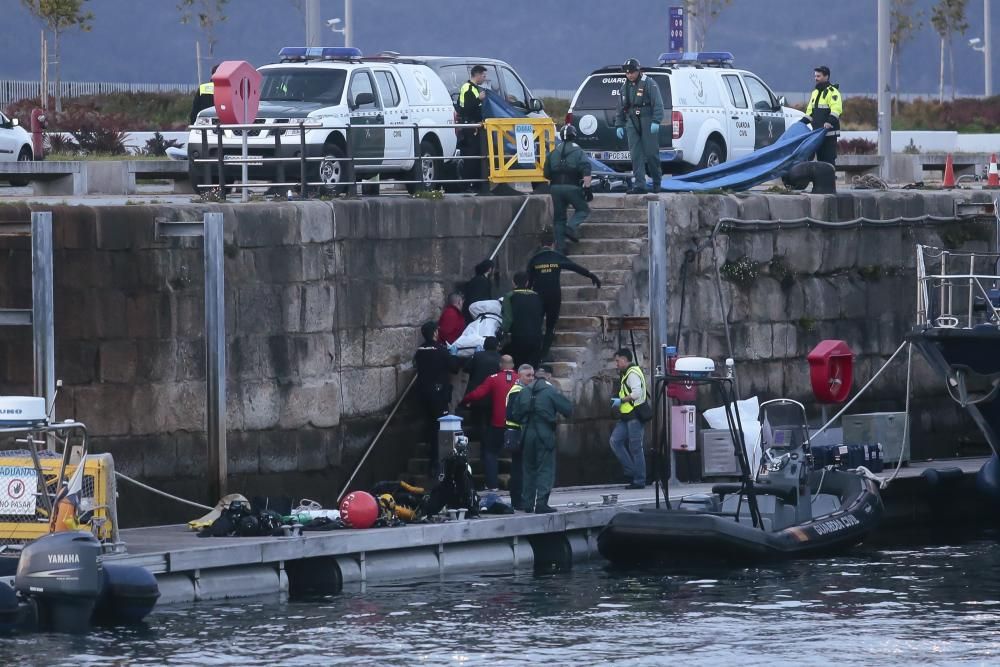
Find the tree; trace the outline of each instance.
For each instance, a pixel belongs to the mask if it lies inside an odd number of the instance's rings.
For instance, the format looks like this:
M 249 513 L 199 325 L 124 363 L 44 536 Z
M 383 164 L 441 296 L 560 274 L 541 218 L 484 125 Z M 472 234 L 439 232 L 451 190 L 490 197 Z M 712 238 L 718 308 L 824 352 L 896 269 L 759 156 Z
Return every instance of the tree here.
M 923 27 L 923 11 L 919 10 L 914 13 L 912 8 L 916 0 L 893 0 L 891 12 L 890 47 L 890 61 L 894 69 L 895 80 L 893 88 L 896 94 L 893 99 L 894 103 L 898 102 L 900 64 L 902 47 L 907 42 Z
M 931 23 L 940 38 L 939 101 L 943 102 L 944 94 L 944 66 L 946 45 L 950 64 L 951 97 L 955 100 L 954 66 L 952 44 L 952 38 L 955 33 L 962 34 L 969 28 L 966 16 L 967 6 L 967 0 L 939 0 L 931 9 Z
M 215 31 L 218 24 L 226 20 L 225 10 L 228 0 L 180 0 L 176 8 L 181 14 L 180 22 L 185 25 L 197 19 L 198 25 L 204 35 L 208 48 L 207 59 L 214 60 L 214 47 L 218 40 Z M 201 84 L 201 63 L 199 59 L 198 66 L 198 79 Z
M 61 65 L 59 37 L 62 32 L 68 28 L 77 27 L 86 32 L 90 31 L 93 14 L 88 11 L 84 11 L 83 4 L 89 0 L 21 0 L 23 5 L 43 24 L 43 28 L 51 32 L 54 39 L 53 43 L 56 71 L 56 82 L 55 103 L 57 112 L 62 112 L 61 97 Z M 47 96 L 47 91 L 42 91 L 42 96 Z
M 704 49 L 709 27 L 715 20 L 725 7 L 731 4 L 732 0 L 685 0 L 686 11 L 688 18 L 688 28 L 691 32 L 691 42 L 694 52 Z

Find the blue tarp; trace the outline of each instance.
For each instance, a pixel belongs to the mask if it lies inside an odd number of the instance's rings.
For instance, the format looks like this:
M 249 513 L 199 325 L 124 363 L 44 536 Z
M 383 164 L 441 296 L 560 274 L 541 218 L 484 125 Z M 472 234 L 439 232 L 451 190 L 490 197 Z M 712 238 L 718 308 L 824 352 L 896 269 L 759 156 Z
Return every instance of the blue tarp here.
M 662 178 L 662 189 L 666 192 L 694 192 L 718 189 L 745 190 L 769 180 L 782 177 L 796 163 L 811 160 L 826 135 L 826 129 L 810 130 L 804 123 L 796 122 L 773 144 L 757 150 L 742 158 L 680 176 Z

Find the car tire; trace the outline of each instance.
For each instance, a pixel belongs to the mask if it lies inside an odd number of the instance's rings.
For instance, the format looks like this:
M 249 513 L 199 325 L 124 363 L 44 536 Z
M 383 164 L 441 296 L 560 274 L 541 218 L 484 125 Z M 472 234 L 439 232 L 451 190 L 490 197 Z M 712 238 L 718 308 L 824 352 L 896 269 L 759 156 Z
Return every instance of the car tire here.
M 343 150 L 337 146 L 328 144 L 324 148 L 324 159 L 318 163 L 316 180 L 321 183 L 319 190 L 321 194 L 336 196 L 348 193 L 348 186 L 343 185 L 346 163 L 344 159 L 345 155 Z
M 27 146 L 23 146 L 18 155 L 17 162 L 29 162 L 33 160 L 32 152 Z M 26 178 L 11 177 L 9 180 L 10 185 L 14 187 L 27 187 L 30 183 L 30 179 Z
M 702 157 L 698 165 L 698 169 L 702 169 L 720 164 L 724 162 L 726 157 L 725 150 L 717 141 L 710 139 L 706 142 Z
M 412 195 L 419 191 L 424 190 L 434 189 L 433 181 L 441 178 L 440 174 L 442 161 L 437 159 L 426 160 L 422 158 L 441 158 L 441 153 L 434 143 L 425 138 L 420 144 L 420 153 L 421 159 L 415 161 L 405 180 L 416 181 L 422 181 L 418 183 L 410 183 L 406 185 L 407 192 Z

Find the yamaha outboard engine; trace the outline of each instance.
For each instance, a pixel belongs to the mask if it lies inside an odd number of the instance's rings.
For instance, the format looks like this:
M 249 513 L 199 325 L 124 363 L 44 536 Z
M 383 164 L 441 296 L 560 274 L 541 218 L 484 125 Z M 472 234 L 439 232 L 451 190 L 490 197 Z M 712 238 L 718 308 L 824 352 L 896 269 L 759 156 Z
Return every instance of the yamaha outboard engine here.
M 79 531 L 70 531 L 46 535 L 25 546 L 21 555 L 15 579 L 15 588 L 21 595 L 34 601 L 37 606 L 40 627 L 61 632 L 84 632 L 89 628 L 91 618 L 102 584 L 101 545 L 91 533 Z

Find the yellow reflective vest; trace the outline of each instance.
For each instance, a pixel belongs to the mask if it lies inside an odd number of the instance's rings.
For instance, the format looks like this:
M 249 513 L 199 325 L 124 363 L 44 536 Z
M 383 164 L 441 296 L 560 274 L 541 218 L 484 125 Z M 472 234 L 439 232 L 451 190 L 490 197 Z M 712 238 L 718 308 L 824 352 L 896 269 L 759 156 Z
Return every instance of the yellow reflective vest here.
M 839 135 L 840 123 L 839 119 L 843 112 L 843 97 L 836 85 L 829 85 L 821 90 L 814 88 L 805 112 L 806 116 L 810 118 L 813 129 L 818 129 L 825 123 L 830 123 Z
M 646 384 L 643 372 L 638 365 L 632 365 L 626 369 L 621 378 L 620 388 L 618 397 L 622 400 L 619 408 L 621 415 L 628 415 L 634 410 L 636 405 L 640 405 L 646 401 Z M 633 402 L 631 398 L 631 393 L 628 388 L 626 382 L 630 375 L 639 378 L 641 388 L 640 397 Z
M 208 82 L 209 83 L 204 83 L 199 86 L 199 95 L 214 95 L 214 83 Z
M 506 403 L 509 416 L 509 409 L 511 397 L 522 390 L 523 386 L 519 383 L 515 383 L 508 392 L 506 399 Z M 521 425 L 516 422 L 512 421 L 508 418 L 505 423 L 507 428 L 512 428 L 519 429 Z

